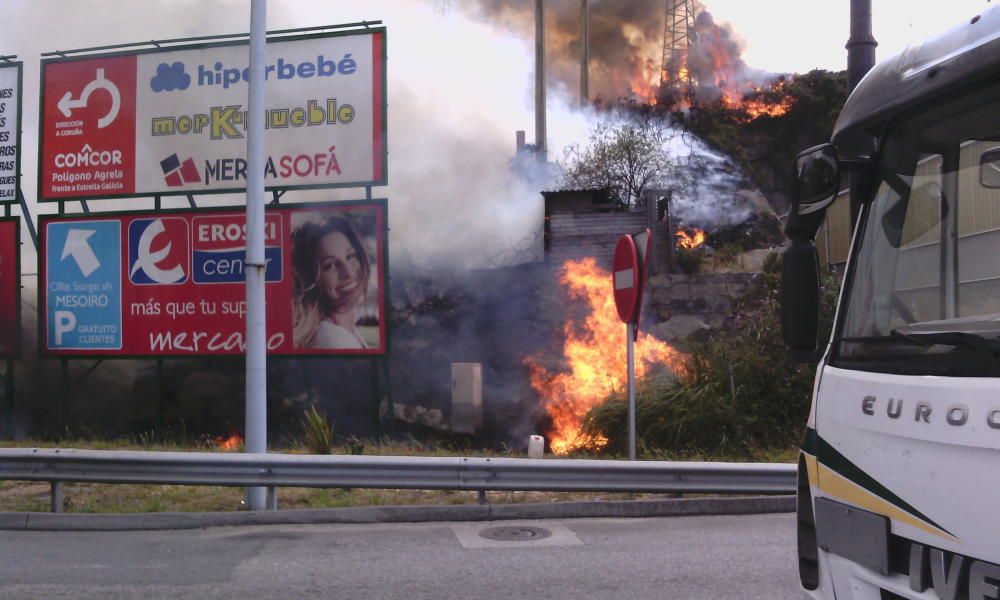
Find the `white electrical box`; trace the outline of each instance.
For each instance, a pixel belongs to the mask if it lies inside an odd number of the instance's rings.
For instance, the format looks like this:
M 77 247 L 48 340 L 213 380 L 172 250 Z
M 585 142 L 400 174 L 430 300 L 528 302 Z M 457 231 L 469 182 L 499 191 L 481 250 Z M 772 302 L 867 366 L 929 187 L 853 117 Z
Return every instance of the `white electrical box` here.
M 483 420 L 482 397 L 482 369 L 480 363 L 452 363 L 452 394 L 451 417 L 451 430 L 455 433 L 474 434 L 482 429 Z

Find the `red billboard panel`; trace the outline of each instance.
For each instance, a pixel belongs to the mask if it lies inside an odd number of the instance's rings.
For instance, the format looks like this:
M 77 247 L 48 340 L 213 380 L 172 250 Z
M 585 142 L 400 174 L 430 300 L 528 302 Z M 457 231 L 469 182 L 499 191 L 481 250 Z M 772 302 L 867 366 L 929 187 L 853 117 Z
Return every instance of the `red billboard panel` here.
M 42 120 L 40 127 L 39 199 L 46 200 L 81 199 L 242 191 L 247 183 L 246 147 L 249 56 L 246 41 L 129 51 L 121 54 L 47 59 L 42 64 Z M 385 31 L 379 28 L 273 39 L 267 45 L 265 127 L 265 185 L 270 189 L 362 186 L 387 182 L 386 158 Z
M 41 217 L 40 306 L 46 307 L 40 334 L 42 354 L 65 356 L 137 356 L 238 355 L 245 351 L 245 211 L 222 209 Z M 267 351 L 280 355 L 377 355 L 386 353 L 387 341 L 385 308 L 386 238 L 386 201 L 292 205 L 268 208 L 265 219 Z
M 0 218 L 0 358 L 15 358 L 19 356 L 20 329 L 19 317 L 20 311 L 20 249 L 19 240 L 20 222 L 18 217 Z

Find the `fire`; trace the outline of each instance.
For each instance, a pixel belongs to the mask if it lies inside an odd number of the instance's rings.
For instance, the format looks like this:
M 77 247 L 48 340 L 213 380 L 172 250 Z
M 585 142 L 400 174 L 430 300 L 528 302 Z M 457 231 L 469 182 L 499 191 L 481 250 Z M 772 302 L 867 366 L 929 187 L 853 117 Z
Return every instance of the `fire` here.
M 237 433 L 233 433 L 228 437 L 219 436 L 215 438 L 215 442 L 218 448 L 223 451 L 237 451 L 243 445 L 244 441 L 242 437 Z
M 563 265 L 559 282 L 566 287 L 571 298 L 586 301 L 590 312 L 582 324 L 570 320 L 565 326 L 563 354 L 570 370 L 553 374 L 538 364 L 533 357 L 525 361 L 531 372 L 532 385 L 542 398 L 553 425 L 549 442 L 553 453 L 565 453 L 576 448 L 600 449 L 607 444 L 607 439 L 590 439 L 581 434 L 582 422 L 587 413 L 614 392 L 624 390 L 627 384 L 626 327 L 618 318 L 611 289 L 611 274 L 598 266 L 592 257 L 577 261 L 569 260 Z M 637 379 L 643 376 L 655 365 L 664 365 L 675 372 L 683 368 L 684 355 L 665 343 L 641 333 L 635 348 L 635 371 Z
M 698 247 L 705 243 L 706 239 L 706 232 L 700 229 L 694 229 L 692 234 L 690 234 L 682 229 L 678 229 L 676 233 L 677 241 L 679 247 L 687 249 L 693 249 Z
M 761 81 L 764 74 L 749 68 L 741 57 L 742 45 L 728 25 L 716 23 L 711 15 L 702 8 L 689 29 L 689 46 L 670 58 L 675 69 L 670 71 L 665 64 L 661 76 L 661 85 L 674 89 L 672 110 L 685 110 L 718 102 L 727 109 L 735 112 L 740 120 L 751 121 L 763 116 L 775 117 L 785 114 L 791 108 L 792 100 L 785 89 L 786 77 L 779 77 L 762 87 Z M 671 72 L 677 72 L 673 81 Z

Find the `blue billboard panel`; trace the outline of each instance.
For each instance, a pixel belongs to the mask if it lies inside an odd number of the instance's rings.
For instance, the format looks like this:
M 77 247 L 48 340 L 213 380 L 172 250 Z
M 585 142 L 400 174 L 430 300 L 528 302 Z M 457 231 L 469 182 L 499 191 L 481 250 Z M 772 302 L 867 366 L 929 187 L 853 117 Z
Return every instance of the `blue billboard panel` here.
M 56 222 L 46 223 L 45 237 L 46 301 L 46 327 L 48 348 L 72 350 L 114 350 L 122 348 L 121 239 L 121 223 L 117 220 L 95 220 L 91 221 Z

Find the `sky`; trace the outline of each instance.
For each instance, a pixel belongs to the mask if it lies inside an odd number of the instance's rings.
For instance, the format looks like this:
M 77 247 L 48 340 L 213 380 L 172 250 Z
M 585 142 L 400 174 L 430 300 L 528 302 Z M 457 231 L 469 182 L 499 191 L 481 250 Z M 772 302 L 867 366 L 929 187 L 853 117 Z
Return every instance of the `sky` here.
M 816 68 L 839 70 L 846 68 L 846 44 L 849 28 L 849 0 L 703 0 L 707 8 L 719 21 L 729 22 L 745 43 L 744 60 L 752 67 L 775 72 L 803 72 Z M 877 58 L 883 59 L 898 53 L 909 45 L 943 32 L 974 16 L 988 6 L 987 0 L 953 0 L 943 3 L 914 0 L 873 0 L 873 32 L 878 43 Z
M 489 23 L 470 21 L 464 4 L 475 0 L 269 0 L 268 29 L 275 29 L 366 20 L 383 20 L 388 29 L 390 185 L 375 195 L 391 197 L 390 218 L 398 245 L 393 251 L 420 256 L 431 262 L 459 258 L 462 267 L 480 267 L 531 236 L 540 218 L 537 182 L 511 182 L 509 167 L 516 129 L 533 132 L 532 40 Z M 41 52 L 147 40 L 243 32 L 249 29 L 249 0 L 0 0 L 0 54 L 17 54 L 24 63 L 23 167 L 22 188 L 33 205 L 36 178 L 38 71 Z M 750 67 L 773 72 L 801 72 L 816 68 L 842 70 L 846 63 L 845 43 L 848 36 L 849 0 L 702 0 L 719 22 L 728 22 L 744 44 L 743 58 Z M 950 0 L 946 16 L 931 3 L 899 0 L 873 0 L 873 19 L 879 59 L 900 51 L 909 43 L 945 31 L 987 6 L 985 0 Z M 578 109 L 576 99 L 554 90 L 549 95 L 549 147 L 556 156 L 567 144 L 584 142 L 597 116 Z M 341 199 L 353 192 L 325 192 L 323 199 Z M 53 205 L 32 208 L 34 212 L 53 212 Z M 115 208 L 115 201 L 105 200 L 100 207 Z M 546 0 L 574 5 L 579 0 Z
M 0 25 L 0 53 L 16 53 L 33 60 L 39 48 L 58 49 L 72 39 L 72 45 L 97 45 L 157 37 L 183 36 L 196 31 L 224 33 L 247 30 L 249 0 L 205 0 L 197 3 L 190 0 L 97 1 L 69 0 L 2 0 L 3 11 L 29 16 L 28 20 L 4 18 Z M 745 43 L 744 59 L 750 66 L 774 72 L 802 72 L 814 68 L 843 69 L 849 18 L 849 0 L 704 0 L 704 4 L 717 20 L 730 23 Z M 874 33 L 879 42 L 878 55 L 884 58 L 901 51 L 907 45 L 939 33 L 976 14 L 988 5 L 986 0 L 949 0 L 946 14 L 942 14 L 941 4 L 908 0 L 873 0 Z M 402 17 L 399 0 L 369 0 L 362 2 L 299 0 L 271 1 L 270 28 L 302 24 L 311 12 L 327 20 L 383 19 L 392 25 L 394 17 Z M 407 0 L 411 4 L 432 4 L 436 10 L 449 4 L 454 7 L 471 0 Z M 212 7 L 225 7 L 228 18 L 196 18 L 213 12 Z M 143 13 L 148 16 L 127 24 L 122 16 Z M 451 40 L 437 38 L 426 43 L 453 45 Z M 572 3 L 577 0 L 547 0 L 552 3 Z M 57 25 L 56 20 L 64 20 L 69 27 Z M 86 5 L 86 14 L 78 12 Z

